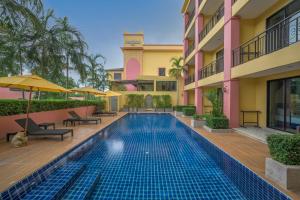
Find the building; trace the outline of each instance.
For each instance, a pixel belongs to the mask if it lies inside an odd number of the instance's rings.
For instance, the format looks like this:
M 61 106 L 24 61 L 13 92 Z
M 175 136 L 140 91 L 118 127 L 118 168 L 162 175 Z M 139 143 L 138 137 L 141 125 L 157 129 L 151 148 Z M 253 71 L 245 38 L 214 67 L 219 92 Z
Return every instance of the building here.
M 171 68 L 171 59 L 175 57 L 176 58 L 182 57 L 183 53 L 183 45 L 152 44 L 144 44 L 144 33 L 124 33 L 124 43 L 121 49 L 123 54 L 124 62 L 123 68 L 110 69 L 106 70 L 110 75 L 112 90 L 117 91 L 123 94 L 119 99 L 117 106 L 116 101 L 112 100 L 111 110 L 122 109 L 126 103 L 128 94 L 143 94 L 147 100 L 147 107 L 152 104 L 152 95 L 164 95 L 166 94 L 171 96 L 173 105 L 177 104 L 177 90 L 179 90 L 179 103 L 182 103 L 183 95 L 183 79 L 177 80 L 175 78 L 169 76 L 169 71 Z M 179 88 L 177 88 L 177 81 L 179 82 Z
M 300 12 L 300 0 L 265 0 L 261 1 L 253 0 L 185 0 L 182 10 L 185 23 L 184 48 L 185 56 L 185 65 L 189 72 L 185 74 L 184 99 L 184 104 L 195 104 L 199 113 L 209 112 L 210 105 L 204 95 L 212 88 L 218 88 L 223 101 L 224 114 L 229 118 L 231 127 L 239 127 L 242 120 L 241 111 L 258 111 L 259 126 L 295 133 L 300 126 Z M 249 121 L 256 120 L 256 112 L 246 112 Z

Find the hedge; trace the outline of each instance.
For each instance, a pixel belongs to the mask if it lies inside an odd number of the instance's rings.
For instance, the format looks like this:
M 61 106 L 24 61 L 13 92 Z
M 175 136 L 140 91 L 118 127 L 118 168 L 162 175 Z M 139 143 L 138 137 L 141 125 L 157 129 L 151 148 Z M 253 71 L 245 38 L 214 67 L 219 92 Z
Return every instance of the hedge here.
M 183 112 L 183 109 L 186 108 L 192 108 L 196 109 L 196 107 L 192 105 L 176 105 L 176 107 L 175 105 L 173 109 L 178 112 Z
M 229 121 L 225 116 L 219 117 L 209 116 L 209 118 L 208 116 L 206 120 L 207 122 L 207 126 L 213 129 L 228 129 L 229 127 Z
M 188 116 L 193 116 L 194 115 L 196 111 L 194 107 L 186 107 L 182 109 L 183 113 L 183 115 Z
M 99 106 L 102 108 L 106 107 L 105 106 L 105 101 L 90 101 L 70 100 L 32 100 L 31 105 L 30 111 L 31 113 L 38 112 L 56 110 L 62 109 L 73 108 L 88 106 Z M 24 114 L 26 113 L 27 105 L 28 101 L 26 100 L 0 100 L 0 116 L 7 116 L 20 114 Z
M 275 160 L 286 165 L 300 165 L 300 135 L 285 135 L 276 134 L 268 136 L 267 140 L 271 156 Z
M 207 120 L 207 119 L 210 115 L 209 114 L 197 115 L 199 114 L 194 114 L 193 117 L 194 120 Z

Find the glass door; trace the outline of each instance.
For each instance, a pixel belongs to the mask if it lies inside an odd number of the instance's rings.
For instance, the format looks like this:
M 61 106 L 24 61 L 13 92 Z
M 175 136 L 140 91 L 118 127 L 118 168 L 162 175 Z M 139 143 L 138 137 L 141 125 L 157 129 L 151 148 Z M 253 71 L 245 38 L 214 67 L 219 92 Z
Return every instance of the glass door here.
M 268 126 L 275 129 L 284 130 L 284 115 L 285 117 L 284 110 L 285 105 L 284 107 L 285 102 L 284 93 L 285 93 L 284 88 L 284 80 L 278 80 L 274 81 L 270 81 L 269 83 L 268 96 L 268 107 L 269 105 L 268 112 Z
M 287 79 L 276 80 L 268 82 L 268 127 L 284 131 L 289 131 L 287 132 L 295 133 L 299 132 L 300 128 L 300 76 L 295 78 L 291 78 Z
M 294 78 L 286 80 L 286 124 L 285 122 L 286 131 L 291 132 L 297 132 L 297 128 L 299 131 L 300 125 L 300 77 L 296 78 Z

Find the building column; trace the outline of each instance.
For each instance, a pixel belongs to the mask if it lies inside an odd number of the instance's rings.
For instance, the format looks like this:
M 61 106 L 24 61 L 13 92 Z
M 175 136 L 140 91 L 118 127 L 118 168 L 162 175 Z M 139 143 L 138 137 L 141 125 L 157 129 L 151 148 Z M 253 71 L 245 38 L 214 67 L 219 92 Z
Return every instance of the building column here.
M 188 91 L 184 91 L 183 96 L 184 100 L 183 104 L 185 105 L 188 105 L 189 100 L 188 99 Z
M 203 52 L 199 51 L 195 53 L 195 102 L 196 110 L 198 114 L 203 114 L 203 92 L 201 87 L 198 87 L 199 74 L 199 70 L 203 67 Z M 197 49 L 199 42 L 200 42 L 199 37 L 199 33 L 203 30 L 204 26 L 204 22 L 202 14 L 198 15 L 198 1 L 201 1 L 199 0 L 195 0 L 196 15 L 195 26 L 195 48 Z
M 225 1 L 224 7 L 225 11 L 224 42 L 224 99 L 224 114 L 228 117 L 229 121 L 230 128 L 234 128 L 239 127 L 239 81 L 231 78 L 231 69 L 233 61 L 232 56 L 232 50 L 236 48 L 240 45 L 240 19 L 236 17 L 232 17 L 232 0 Z

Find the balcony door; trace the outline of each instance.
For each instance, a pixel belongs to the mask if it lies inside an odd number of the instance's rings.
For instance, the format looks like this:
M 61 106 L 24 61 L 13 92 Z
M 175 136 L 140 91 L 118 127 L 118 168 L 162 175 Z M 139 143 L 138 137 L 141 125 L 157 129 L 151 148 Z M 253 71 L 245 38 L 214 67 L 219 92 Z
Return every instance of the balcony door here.
M 267 31 L 266 36 L 266 53 L 270 53 L 287 46 L 297 42 L 300 40 L 300 0 L 295 0 L 277 12 L 267 19 L 266 27 Z
M 297 133 L 297 129 L 299 132 L 300 126 L 300 77 L 293 78 L 268 81 L 268 127 L 276 129 L 293 133 Z

